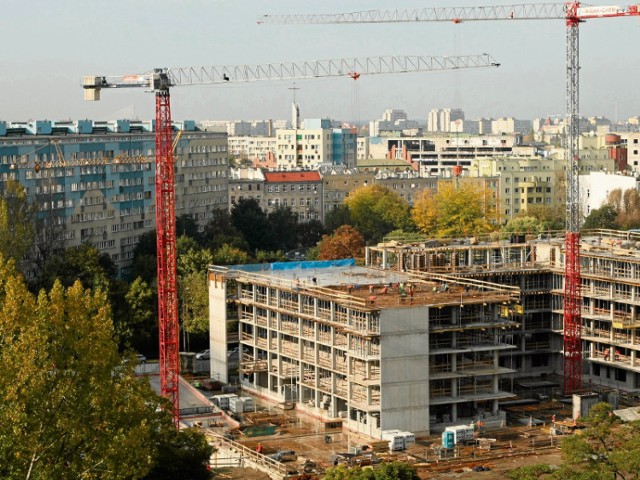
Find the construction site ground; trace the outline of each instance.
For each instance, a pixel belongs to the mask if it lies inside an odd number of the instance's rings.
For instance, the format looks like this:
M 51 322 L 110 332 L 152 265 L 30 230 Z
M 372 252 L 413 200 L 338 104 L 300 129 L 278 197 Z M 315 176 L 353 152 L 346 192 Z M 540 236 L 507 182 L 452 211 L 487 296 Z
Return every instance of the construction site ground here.
M 442 438 L 439 434 L 417 439 L 415 444 L 406 450 L 397 452 L 380 451 L 375 454 L 383 461 L 406 461 L 414 465 L 423 479 L 478 478 L 492 479 L 505 478 L 504 473 L 519 466 L 541 463 L 558 465 L 562 462 L 559 447 L 561 436 L 551 436 L 550 429 L 555 417 L 557 423 L 565 421 L 570 415 L 570 406 L 557 401 L 550 401 L 529 405 L 508 407 L 508 424 L 502 428 L 477 432 L 478 441 L 473 445 L 460 445 L 446 455 L 438 453 Z M 209 429 L 216 439 L 233 436 L 233 441 L 227 440 L 225 447 L 237 452 L 244 451 L 247 462 L 238 461 L 237 466 L 253 465 L 253 461 L 265 465 L 255 453 L 259 443 L 263 447 L 262 455 L 268 457 L 280 451 L 295 451 L 296 458 L 282 463 L 288 475 L 303 474 L 305 465 L 315 465 L 314 469 L 305 471 L 320 476 L 329 468 L 334 466 L 335 454 L 352 453 L 355 447 L 368 453 L 372 447 L 379 450 L 378 440 L 348 432 L 339 428 L 326 428 L 332 426 L 294 410 L 284 410 L 273 407 L 260 406 L 257 413 L 244 414 L 243 424 L 269 423 L 278 425 L 273 435 L 247 437 L 238 429 L 220 426 Z M 216 471 L 222 478 L 238 478 L 258 480 L 267 477 L 268 472 L 244 468 L 230 468 L 221 465 Z M 367 456 L 360 455 L 351 459 L 350 465 L 368 465 Z

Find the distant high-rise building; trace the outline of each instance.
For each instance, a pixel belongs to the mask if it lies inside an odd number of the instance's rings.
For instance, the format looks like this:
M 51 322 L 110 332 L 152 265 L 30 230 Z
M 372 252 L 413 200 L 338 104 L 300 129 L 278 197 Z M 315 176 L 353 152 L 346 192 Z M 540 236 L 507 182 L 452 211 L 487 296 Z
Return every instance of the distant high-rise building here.
M 451 123 L 457 120 L 464 120 L 465 116 L 463 110 L 458 108 L 447 108 L 443 109 L 432 109 L 429 113 L 427 121 L 427 130 L 430 132 L 452 132 Z

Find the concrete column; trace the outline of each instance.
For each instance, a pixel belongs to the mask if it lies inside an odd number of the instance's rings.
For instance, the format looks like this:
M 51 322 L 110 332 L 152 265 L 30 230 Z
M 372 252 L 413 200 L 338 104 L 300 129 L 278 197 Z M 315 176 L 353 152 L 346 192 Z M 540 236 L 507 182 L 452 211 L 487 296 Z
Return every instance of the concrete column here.
M 451 421 L 455 423 L 456 422 L 458 421 L 457 407 L 457 403 L 452 403 L 451 408 Z

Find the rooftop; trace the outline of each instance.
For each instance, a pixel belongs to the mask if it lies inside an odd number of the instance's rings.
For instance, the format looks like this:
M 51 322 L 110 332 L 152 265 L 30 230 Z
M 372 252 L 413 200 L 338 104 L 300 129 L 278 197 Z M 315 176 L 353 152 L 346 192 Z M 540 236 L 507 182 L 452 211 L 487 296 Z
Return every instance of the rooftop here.
M 345 261 L 324 261 L 308 262 L 282 262 L 260 265 L 240 265 L 227 268 L 223 267 L 211 266 L 210 271 L 236 276 L 239 280 L 243 279 L 257 284 L 274 285 L 293 291 L 306 292 L 316 296 L 338 299 L 342 302 L 373 309 L 429 305 L 435 306 L 489 303 L 517 300 L 519 291 L 515 288 L 472 279 L 462 279 L 444 275 L 397 272 L 388 270 L 356 266 Z

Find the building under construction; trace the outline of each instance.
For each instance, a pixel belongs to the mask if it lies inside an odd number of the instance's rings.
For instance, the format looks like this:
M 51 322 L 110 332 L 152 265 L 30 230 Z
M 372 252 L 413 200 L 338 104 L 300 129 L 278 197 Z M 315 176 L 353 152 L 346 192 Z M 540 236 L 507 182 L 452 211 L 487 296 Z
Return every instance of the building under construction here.
M 294 402 L 298 408 L 331 421 L 341 420 L 346 428 L 380 438 L 382 430 L 395 429 L 425 434 L 468 421 L 505 422 L 499 403 L 545 389 L 552 393 L 562 391 L 553 374 L 562 375 L 562 320 L 564 243 L 562 237 L 527 239 L 515 236 L 508 240 L 411 243 L 407 245 L 393 242 L 368 248 L 364 266 L 355 266 L 353 262 L 303 262 L 227 268 L 211 267 L 209 273 L 211 316 L 212 375 L 227 381 L 227 337 L 220 332 L 239 332 L 242 349 L 239 376 L 243 388 L 276 402 Z M 635 329 L 640 326 L 635 310 L 640 302 L 640 234 L 602 231 L 583 238 L 581 259 L 584 379 L 592 385 L 632 392 L 640 391 L 640 363 L 635 359 L 640 346 Z

